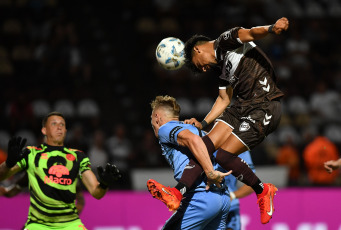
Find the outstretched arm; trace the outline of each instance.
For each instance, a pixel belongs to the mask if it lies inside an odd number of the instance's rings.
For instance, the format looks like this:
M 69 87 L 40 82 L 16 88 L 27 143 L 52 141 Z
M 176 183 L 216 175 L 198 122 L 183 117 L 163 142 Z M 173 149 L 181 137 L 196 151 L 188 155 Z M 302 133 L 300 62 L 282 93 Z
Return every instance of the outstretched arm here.
M 289 22 L 287 18 L 283 17 L 279 19 L 278 19 L 275 24 L 262 26 L 253 27 L 250 29 L 245 29 L 243 28 L 238 31 L 238 35 L 240 40 L 245 43 L 246 42 L 248 42 L 261 39 L 270 33 L 276 34 L 278 35 L 287 30 L 289 26 Z
M 21 168 L 16 163 L 25 157 L 29 154 L 29 150 L 27 148 L 23 149 L 26 143 L 26 139 L 25 138 L 17 137 L 13 137 L 9 140 L 8 145 L 8 152 L 6 161 L 1 164 L 0 167 L 0 181 L 1 181 L 15 174 L 20 171 L 21 171 Z
M 82 181 L 85 186 L 92 196 L 97 199 L 101 199 L 106 193 L 108 190 L 108 185 L 112 184 L 121 179 L 122 177 L 121 173 L 119 171 L 114 164 L 107 163 L 106 167 L 104 169 L 101 166 L 97 168 L 100 182 L 97 179 L 94 173 L 90 170 L 83 172 L 82 177 Z
M 92 196 L 97 199 L 101 199 L 106 193 L 108 189 L 109 188 L 104 188 L 100 186 L 100 184 L 95 175 L 91 170 L 88 170 L 82 173 L 82 181 L 84 185 Z

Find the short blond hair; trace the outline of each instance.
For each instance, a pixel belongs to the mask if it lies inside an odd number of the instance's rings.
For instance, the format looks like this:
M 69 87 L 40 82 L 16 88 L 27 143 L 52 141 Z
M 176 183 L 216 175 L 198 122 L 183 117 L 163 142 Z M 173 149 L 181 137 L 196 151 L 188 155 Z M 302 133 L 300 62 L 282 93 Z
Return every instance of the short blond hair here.
M 167 95 L 163 96 L 157 96 L 151 103 L 151 107 L 153 111 L 156 109 L 162 108 L 163 109 L 167 112 L 167 115 L 171 117 L 175 117 L 179 118 L 181 109 L 175 98 Z

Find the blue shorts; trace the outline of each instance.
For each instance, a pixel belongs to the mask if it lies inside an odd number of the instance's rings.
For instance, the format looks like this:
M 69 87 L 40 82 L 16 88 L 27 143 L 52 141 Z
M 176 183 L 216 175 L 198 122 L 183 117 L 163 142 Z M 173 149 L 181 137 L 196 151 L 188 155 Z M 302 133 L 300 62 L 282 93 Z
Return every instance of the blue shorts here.
M 240 214 L 240 210 L 238 209 L 233 209 L 235 210 L 230 210 L 228 214 L 227 223 L 226 229 L 239 230 L 241 229 L 241 223 Z
M 225 190 L 219 190 L 217 191 L 211 191 L 189 192 L 185 198 L 183 199 L 179 208 L 167 221 L 162 230 L 203 230 L 210 230 L 214 229 L 219 230 L 226 230 L 226 224 L 227 216 L 230 206 L 230 198 L 228 194 Z

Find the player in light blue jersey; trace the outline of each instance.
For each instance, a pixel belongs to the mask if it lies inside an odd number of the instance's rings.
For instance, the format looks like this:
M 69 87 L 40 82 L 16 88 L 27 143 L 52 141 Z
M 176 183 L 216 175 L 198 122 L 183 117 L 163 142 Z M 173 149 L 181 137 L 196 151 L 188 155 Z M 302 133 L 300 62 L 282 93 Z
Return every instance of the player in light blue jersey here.
M 226 230 L 240 230 L 241 228 L 241 221 L 240 214 L 239 199 L 247 196 L 254 192 L 252 188 L 249 186 L 245 185 L 245 184 L 238 188 L 237 183 L 237 178 L 232 175 L 230 175 L 225 178 L 225 183 L 228 188 L 230 194 L 231 200 L 231 206 L 228 214 Z M 237 156 L 247 163 L 254 173 L 256 171 L 255 170 L 251 156 L 249 151 L 246 151 L 241 154 Z
M 196 140 L 205 133 L 191 125 L 179 121 L 180 107 L 174 98 L 169 96 L 157 96 L 151 104 L 152 109 L 151 122 L 156 136 L 159 140 L 162 149 L 162 153 L 174 171 L 174 177 L 178 182 L 184 170 L 191 167 L 188 163 L 190 158 L 194 158 L 201 150 L 207 148 Z M 227 217 L 230 204 L 230 198 L 226 186 L 218 184 L 213 185 L 206 191 L 206 177 L 201 177 L 196 182 L 195 186 L 191 190 L 186 192 L 181 201 L 181 205 L 167 221 L 162 230 L 169 230 L 185 229 L 198 230 L 213 230 L 211 229 L 225 230 Z M 163 194 L 170 194 L 170 187 L 157 188 L 160 184 L 153 180 L 148 180 L 147 187 L 153 196 L 167 204 L 163 199 Z M 203 166 L 204 170 L 212 171 L 212 174 L 228 176 L 231 172 L 225 173 L 217 172 L 218 165 L 213 160 L 213 169 L 208 169 Z M 206 160 L 211 162 L 210 157 Z M 171 211 L 173 207 L 169 207 Z

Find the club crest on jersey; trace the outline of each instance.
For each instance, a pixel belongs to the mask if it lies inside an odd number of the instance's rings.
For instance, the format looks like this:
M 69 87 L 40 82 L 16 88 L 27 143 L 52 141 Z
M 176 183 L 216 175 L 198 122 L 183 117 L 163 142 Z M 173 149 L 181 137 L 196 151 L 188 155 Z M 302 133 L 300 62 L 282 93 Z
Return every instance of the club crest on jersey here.
M 74 161 L 76 159 L 74 155 L 70 154 L 67 154 L 66 157 L 69 161 Z
M 62 178 L 63 175 L 69 175 L 69 170 L 63 165 L 53 165 L 53 166 L 49 168 L 48 173 L 51 175 L 49 176 L 45 176 L 44 181 L 45 184 L 49 183 L 64 184 L 68 184 L 66 185 L 72 184 L 72 180 L 68 178 Z M 53 176 L 54 175 L 56 176 Z
M 243 132 L 249 130 L 250 128 L 250 127 L 249 123 L 248 123 L 244 121 L 245 122 L 242 122 L 239 128 L 239 131 Z

